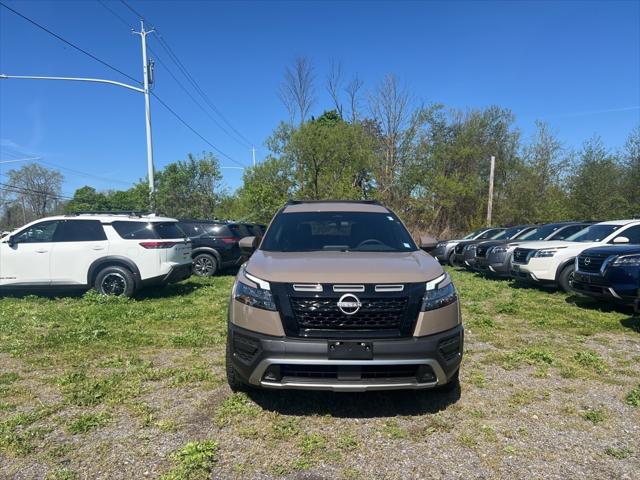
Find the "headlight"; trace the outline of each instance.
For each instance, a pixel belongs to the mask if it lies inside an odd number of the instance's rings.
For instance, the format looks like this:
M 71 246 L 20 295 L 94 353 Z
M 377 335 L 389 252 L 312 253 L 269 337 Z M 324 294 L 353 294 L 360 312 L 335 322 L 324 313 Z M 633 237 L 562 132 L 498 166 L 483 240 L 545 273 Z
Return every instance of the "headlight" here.
M 629 255 L 627 256 L 620 256 L 615 259 L 611 264 L 613 266 L 628 266 L 635 267 L 640 266 L 640 255 Z
M 467 251 L 471 251 L 476 250 L 477 246 L 472 244 L 473 245 L 468 245 L 463 248 Z
M 422 303 L 421 311 L 425 311 L 434 310 L 454 303 L 457 299 L 457 292 L 452 282 L 451 284 L 449 275 L 447 273 L 430 282 L 427 282 L 426 289 Z M 440 287 L 440 285 L 448 281 L 448 283 L 444 287 Z
M 491 252 L 496 254 L 505 253 L 507 252 L 508 248 L 509 247 L 503 246 L 495 246 L 490 249 Z
M 234 298 L 238 301 L 247 305 L 257 308 L 274 311 L 276 310 L 275 302 L 271 293 L 268 282 L 263 281 L 256 278 L 255 280 L 259 287 L 253 287 L 246 284 L 241 281 L 237 281 L 236 285 Z M 250 280 L 254 281 L 254 277 L 244 273 Z
M 533 256 L 537 258 L 553 257 L 558 251 L 557 249 L 544 249 L 542 250 L 538 250 Z

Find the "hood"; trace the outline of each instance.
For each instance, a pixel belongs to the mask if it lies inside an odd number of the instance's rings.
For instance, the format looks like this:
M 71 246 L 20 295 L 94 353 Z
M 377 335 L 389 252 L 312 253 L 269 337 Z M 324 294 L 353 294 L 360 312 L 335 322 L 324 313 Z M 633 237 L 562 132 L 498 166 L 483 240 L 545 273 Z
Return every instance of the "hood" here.
M 595 254 L 618 255 L 631 255 L 640 254 L 640 245 L 607 245 L 609 246 L 604 246 L 592 248 L 582 252 L 584 254 Z
M 560 241 L 549 241 L 517 242 L 519 248 L 536 249 L 568 248 L 573 248 L 577 249 L 582 250 L 591 246 L 599 245 L 598 243 L 588 242 L 574 242 L 564 241 L 558 240 Z
M 350 252 L 328 251 L 304 252 L 273 252 L 257 250 L 248 261 L 246 267 L 247 272 L 257 277 L 271 282 L 324 283 L 344 284 L 355 283 L 412 283 L 425 282 L 436 278 L 445 272 L 434 258 L 422 251 L 408 252 Z

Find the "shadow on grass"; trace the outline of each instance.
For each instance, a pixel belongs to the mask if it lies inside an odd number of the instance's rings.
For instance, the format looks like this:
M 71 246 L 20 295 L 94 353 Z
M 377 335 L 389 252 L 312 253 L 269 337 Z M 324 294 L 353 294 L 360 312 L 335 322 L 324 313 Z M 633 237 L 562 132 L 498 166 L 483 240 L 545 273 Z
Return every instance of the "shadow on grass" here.
M 457 402 L 461 395 L 461 389 L 458 385 L 453 391 L 427 390 L 415 390 L 361 393 L 340 393 L 288 390 L 280 391 L 258 390 L 249 392 L 251 399 L 264 409 L 277 412 L 284 415 L 327 415 L 340 418 L 366 418 L 387 417 L 400 415 L 410 416 L 436 413 Z
M 73 298 L 80 299 L 91 289 L 85 288 L 59 287 L 43 287 L 41 288 L 0 290 L 0 298 L 15 298 L 20 299 L 32 296 L 42 297 L 47 299 L 66 298 Z M 134 293 L 133 300 L 142 300 L 156 298 L 169 298 L 179 296 L 187 295 L 204 286 L 187 280 L 180 283 L 163 286 L 151 286 L 143 288 Z
M 201 288 L 206 285 L 193 282 L 188 280 L 179 283 L 166 285 L 167 286 L 152 286 L 144 288 L 136 292 L 133 297 L 135 300 L 139 300 L 163 298 L 168 298 L 187 295 Z
M 622 303 L 617 303 L 613 301 L 609 302 L 603 299 L 599 299 L 575 294 L 567 297 L 565 301 L 568 303 L 584 309 L 597 310 L 605 313 L 616 312 L 626 314 L 633 314 L 633 306 Z

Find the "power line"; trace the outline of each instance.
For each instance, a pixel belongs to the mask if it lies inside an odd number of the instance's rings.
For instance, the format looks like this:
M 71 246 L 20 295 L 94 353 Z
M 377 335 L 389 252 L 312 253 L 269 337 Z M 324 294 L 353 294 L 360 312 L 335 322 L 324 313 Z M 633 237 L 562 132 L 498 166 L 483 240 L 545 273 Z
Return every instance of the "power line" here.
M 6 150 L 5 153 L 11 155 L 15 158 L 26 157 L 33 157 L 31 158 L 25 158 L 22 160 L 30 160 L 36 163 L 47 165 L 66 171 L 70 172 L 73 174 L 85 177 L 113 183 L 118 183 L 123 185 L 132 186 L 136 183 L 104 177 L 64 166 L 48 161 L 42 160 L 41 157 L 34 154 L 22 152 L 13 149 L 11 150 Z
M 197 131 L 189 124 L 165 102 L 154 92 L 150 93 L 171 113 L 184 125 L 207 144 L 221 155 L 231 161 L 244 168 L 245 166 L 225 153 L 213 144 L 203 136 Z
M 71 200 L 74 198 L 65 195 L 59 194 L 54 193 L 41 190 L 37 190 L 24 187 L 21 187 L 0 182 L 0 186 L 3 186 L 2 190 L 9 191 L 13 193 L 33 193 L 41 195 L 46 195 L 55 198 L 60 199 Z
M 156 34 L 160 44 L 181 72 L 187 79 L 207 104 L 237 136 L 236 140 L 248 147 L 252 147 L 255 144 L 252 142 L 232 125 L 231 123 L 217 107 L 191 74 L 162 35 L 158 28 L 154 27 L 156 30 Z M 143 20 L 148 21 L 141 13 L 137 11 L 125 0 L 120 0 L 123 5 L 127 8 L 135 15 Z M 216 122 L 220 128 L 232 138 L 235 138 L 226 129 Z
M 50 30 L 42 25 L 10 7 L 1 1 L 0 5 L 37 27 L 78 51 L 86 55 L 114 71 L 122 75 L 139 84 L 143 83 L 126 73 L 94 55 Z

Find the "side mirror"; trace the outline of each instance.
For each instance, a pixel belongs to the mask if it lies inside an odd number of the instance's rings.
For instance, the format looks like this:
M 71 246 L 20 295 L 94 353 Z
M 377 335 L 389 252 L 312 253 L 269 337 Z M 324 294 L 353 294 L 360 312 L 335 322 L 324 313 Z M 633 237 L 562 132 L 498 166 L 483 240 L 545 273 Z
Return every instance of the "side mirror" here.
M 14 236 L 8 236 L 7 241 L 6 239 L 7 244 L 11 247 L 13 247 L 18 243 L 15 238 Z
M 259 238 L 254 236 L 249 236 L 251 237 L 246 237 L 242 238 L 239 242 L 239 246 L 242 254 L 248 256 L 252 255 L 255 250 L 259 244 Z
M 629 244 L 629 238 L 622 236 L 620 236 L 615 238 L 614 237 L 613 242 L 615 244 Z

